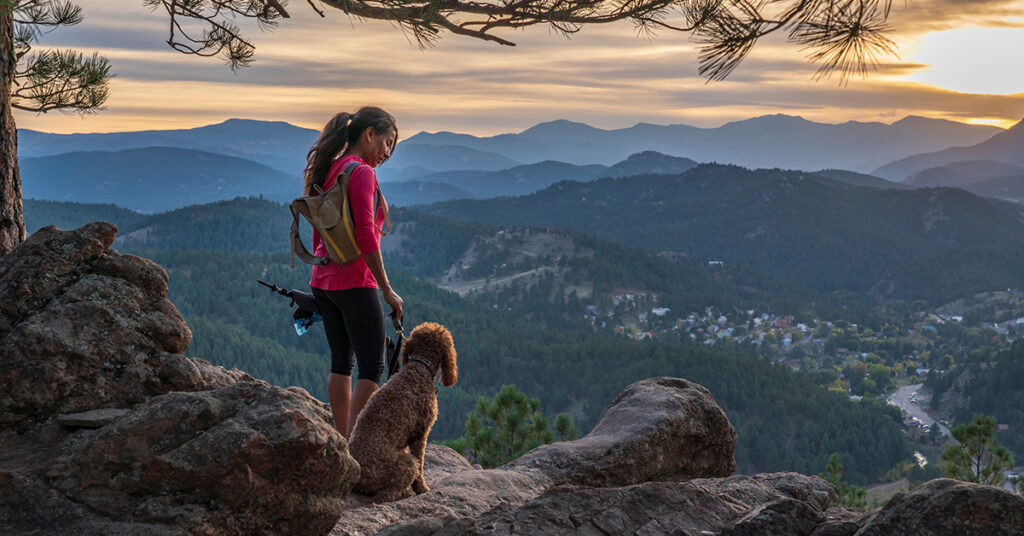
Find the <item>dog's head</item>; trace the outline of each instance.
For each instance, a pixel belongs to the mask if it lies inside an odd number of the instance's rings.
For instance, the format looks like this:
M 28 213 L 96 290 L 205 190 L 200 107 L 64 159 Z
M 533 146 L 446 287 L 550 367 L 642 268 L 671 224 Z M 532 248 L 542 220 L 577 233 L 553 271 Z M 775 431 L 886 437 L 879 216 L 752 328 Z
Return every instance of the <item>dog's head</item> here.
M 402 360 L 403 366 L 407 365 L 408 355 L 415 355 L 425 358 L 441 370 L 441 384 L 450 387 L 455 385 L 457 381 L 457 356 L 452 337 L 448 330 L 443 326 L 437 323 L 425 322 L 415 327 L 404 344 L 402 351 Z

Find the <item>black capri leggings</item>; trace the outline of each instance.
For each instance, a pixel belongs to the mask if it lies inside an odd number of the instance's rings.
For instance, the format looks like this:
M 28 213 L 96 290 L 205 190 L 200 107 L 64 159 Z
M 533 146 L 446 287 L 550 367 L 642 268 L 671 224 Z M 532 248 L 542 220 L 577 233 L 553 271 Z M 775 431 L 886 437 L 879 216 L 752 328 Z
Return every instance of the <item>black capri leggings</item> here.
M 385 367 L 385 328 L 383 311 L 377 289 L 368 287 L 361 287 L 335 291 L 311 288 L 323 319 L 324 327 L 331 353 L 331 373 L 347 376 L 351 376 L 354 365 L 358 361 L 358 379 L 366 379 L 379 383 Z

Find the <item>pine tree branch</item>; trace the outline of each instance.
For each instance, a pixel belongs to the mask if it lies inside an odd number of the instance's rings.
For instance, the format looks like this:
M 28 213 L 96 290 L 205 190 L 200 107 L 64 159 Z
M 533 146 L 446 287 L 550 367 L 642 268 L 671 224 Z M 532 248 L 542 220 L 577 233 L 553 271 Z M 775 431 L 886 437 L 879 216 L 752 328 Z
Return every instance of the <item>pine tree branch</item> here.
M 885 23 L 891 8 L 891 0 L 450 0 L 318 0 L 320 4 L 359 18 L 389 21 L 412 33 L 421 47 L 430 46 L 444 32 L 512 46 L 516 43 L 498 34 L 502 31 L 543 24 L 568 37 L 580 31 L 584 26 L 630 20 L 649 33 L 658 29 L 692 34 L 700 45 L 699 72 L 710 80 L 722 80 L 730 75 L 763 36 L 785 30 L 789 40 L 807 52 L 809 61 L 820 64 L 816 79 L 838 73 L 842 83 L 851 74 L 865 75 L 877 65 L 879 55 L 894 53 L 895 45 L 885 35 L 889 30 Z M 285 0 L 142 0 L 153 9 L 163 8 L 170 17 L 168 45 L 180 52 L 204 56 L 222 55 L 233 70 L 251 63 L 255 48 L 231 21 L 237 18 L 254 19 L 262 27 L 272 27 L 282 18 L 289 18 Z M 201 35 L 186 31 L 181 22 L 186 19 L 207 28 Z M 685 24 L 665 22 L 670 13 L 682 18 Z M 325 16 L 314 0 L 306 1 L 317 14 Z

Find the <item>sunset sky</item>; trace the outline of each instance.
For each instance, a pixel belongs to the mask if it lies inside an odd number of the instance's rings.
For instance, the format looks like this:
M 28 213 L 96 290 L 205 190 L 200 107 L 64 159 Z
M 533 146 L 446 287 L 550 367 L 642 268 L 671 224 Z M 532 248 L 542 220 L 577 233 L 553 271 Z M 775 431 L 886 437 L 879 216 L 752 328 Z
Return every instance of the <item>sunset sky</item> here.
M 1024 0 L 911 0 L 894 3 L 891 38 L 899 44 L 898 57 L 883 58 L 883 66 L 867 79 L 853 78 L 844 86 L 835 79 L 812 81 L 816 66 L 807 63 L 798 48 L 779 39 L 764 40 L 726 82 L 707 83 L 697 75 L 696 47 L 686 34 L 663 31 L 652 39 L 641 35 L 628 23 L 588 27 L 569 40 L 542 27 L 500 34 L 519 44 L 511 48 L 446 33 L 434 48 L 421 51 L 410 37 L 388 23 L 357 21 L 329 7 L 323 20 L 304 2 L 290 2 L 291 18 L 269 33 L 243 24 L 257 48 L 255 64 L 234 74 L 220 59 L 185 56 L 167 47 L 167 18 L 163 12 L 151 12 L 138 0 L 83 0 L 85 22 L 45 35 L 38 47 L 72 48 L 109 57 L 115 74 L 106 111 L 87 116 L 14 112 L 19 127 L 54 132 L 101 132 L 195 127 L 235 117 L 285 121 L 317 130 L 334 113 L 373 103 L 396 115 L 404 137 L 419 131 L 455 131 L 483 135 L 520 131 L 544 120 L 569 119 L 604 128 L 628 127 L 638 122 L 708 126 L 764 114 L 785 113 L 823 122 L 872 121 L 891 122 L 910 114 L 1008 127 L 1024 118 Z

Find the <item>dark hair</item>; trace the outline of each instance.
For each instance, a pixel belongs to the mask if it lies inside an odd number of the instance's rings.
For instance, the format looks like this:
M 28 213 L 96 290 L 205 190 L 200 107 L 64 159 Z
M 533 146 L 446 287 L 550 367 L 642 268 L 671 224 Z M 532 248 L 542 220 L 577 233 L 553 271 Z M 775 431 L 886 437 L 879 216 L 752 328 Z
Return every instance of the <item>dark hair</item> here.
M 355 145 L 367 128 L 372 128 L 376 134 L 383 135 L 392 129 L 395 133 L 395 141 L 397 142 L 398 131 L 394 117 L 378 107 L 363 107 L 354 114 L 340 113 L 327 122 L 319 137 L 307 154 L 307 164 L 304 171 L 304 195 L 314 195 L 314 186 L 323 187 L 327 174 L 335 158 L 347 148 Z

